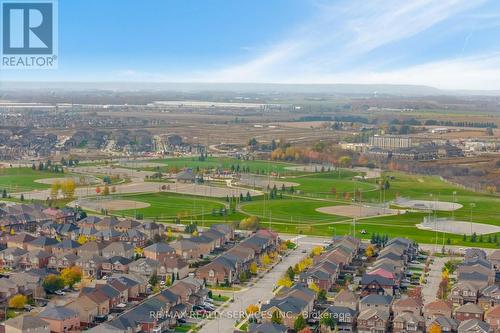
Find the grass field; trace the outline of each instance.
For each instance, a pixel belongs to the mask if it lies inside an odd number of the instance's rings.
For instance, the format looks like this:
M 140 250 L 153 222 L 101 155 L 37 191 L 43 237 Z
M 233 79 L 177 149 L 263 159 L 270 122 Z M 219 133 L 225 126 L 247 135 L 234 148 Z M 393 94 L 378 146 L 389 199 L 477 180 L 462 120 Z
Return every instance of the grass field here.
M 178 217 L 182 220 L 193 218 L 195 221 L 201 219 L 202 215 L 211 216 L 213 208 L 217 210 L 226 207 L 222 201 L 200 197 L 190 196 L 185 196 L 169 193 L 148 193 L 144 194 L 122 195 L 116 198 L 149 203 L 149 207 L 138 209 L 122 210 L 116 213 L 117 215 L 134 216 L 137 212 L 143 214 L 144 218 L 170 222 L 173 218 Z
M 160 193 L 121 195 L 119 198 L 146 202 L 152 205 L 144 209 L 120 211 L 116 215 L 134 216 L 137 211 L 147 218 L 169 223 L 176 217 L 181 217 L 181 224 L 193 221 L 207 225 L 213 223 L 239 221 L 245 217 L 253 215 L 260 217 L 262 226 L 269 227 L 282 232 L 329 236 L 353 233 L 353 220 L 347 217 L 327 214 L 316 211 L 318 207 L 352 204 L 352 191 L 361 190 L 363 202 L 373 204 L 392 201 L 399 196 L 411 199 L 436 200 L 461 203 L 463 207 L 453 212 L 435 212 L 438 217 L 453 217 L 458 220 L 486 223 L 500 226 L 500 196 L 477 193 L 450 184 L 437 177 L 406 174 L 401 172 L 386 172 L 382 175 L 389 178 L 390 188 L 382 192 L 374 179 L 366 181 L 352 180 L 359 173 L 347 170 L 318 173 L 310 173 L 286 170 L 286 167 L 295 165 L 290 163 L 259 161 L 244 161 L 232 158 L 211 158 L 201 162 L 196 158 L 180 158 L 151 160 L 147 162 L 160 163 L 165 165 L 164 169 L 173 168 L 213 169 L 217 168 L 230 169 L 239 165 L 241 169 L 249 167 L 251 173 L 267 174 L 269 171 L 279 173 L 283 180 L 300 184 L 295 187 L 296 192 L 292 194 L 288 191 L 282 194 L 282 198 L 264 200 L 264 196 L 254 197 L 250 202 L 241 202 L 236 212 L 230 212 L 225 216 L 211 213 L 214 209 L 218 211 L 228 204 L 224 199 L 214 199 L 167 193 Z M 410 212 L 406 214 L 361 218 L 356 220 L 356 235 L 369 239 L 374 233 L 385 234 L 391 237 L 400 236 L 411 238 L 419 242 L 471 246 L 496 247 L 492 235 L 483 236 L 481 243 L 464 240 L 462 235 L 453 235 L 418 229 L 415 225 L 421 223 L 427 212 Z M 23 175 L 23 184 L 43 188 L 47 185 L 32 183 L 27 177 L 48 178 L 47 174 L 41 173 L 29 176 Z M 350 197 L 345 199 L 343 193 L 349 191 Z M 331 190 L 335 188 L 336 194 Z
M 242 160 L 234 158 L 226 158 L 207 157 L 204 161 L 200 161 L 197 157 L 190 157 L 188 158 L 172 158 L 152 160 L 148 160 L 148 162 L 165 164 L 166 169 L 171 168 L 176 168 L 180 169 L 187 168 L 198 169 L 214 169 L 218 168 L 229 169 L 233 166 L 236 168 L 239 164 L 240 169 L 246 168 L 250 168 L 250 173 L 261 173 L 276 172 L 282 174 L 297 174 L 297 172 L 284 169 L 289 166 L 297 166 L 297 164 L 286 163 L 282 162 L 272 162 L 257 160 Z M 147 169 L 153 170 L 157 168 L 144 168 Z
M 0 169 L 0 190 L 6 189 L 9 193 L 11 192 L 26 191 L 37 189 L 45 189 L 50 187 L 50 185 L 35 182 L 35 180 L 47 178 L 53 178 L 64 177 L 65 174 L 49 172 L 50 171 L 40 171 L 25 167 L 21 168 L 16 167 L 14 168 L 4 168 Z
M 377 189 L 376 185 L 368 182 L 353 180 L 352 179 L 357 173 L 344 170 L 340 172 L 340 177 L 337 172 L 312 174 L 298 177 L 290 177 L 285 179 L 301 184 L 296 189 L 300 190 L 303 194 L 319 197 L 317 196 L 337 197 L 333 194 L 332 189 L 335 189 L 337 193 L 341 196 L 343 192 L 348 192 L 352 193 L 357 190 L 363 192 L 372 191 Z

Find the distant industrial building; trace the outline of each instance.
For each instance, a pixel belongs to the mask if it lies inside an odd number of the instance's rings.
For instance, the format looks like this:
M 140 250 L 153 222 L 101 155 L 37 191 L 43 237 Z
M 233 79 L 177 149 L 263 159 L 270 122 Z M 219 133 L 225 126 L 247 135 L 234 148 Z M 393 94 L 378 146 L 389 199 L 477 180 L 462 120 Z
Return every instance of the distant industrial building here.
M 395 135 L 376 135 L 369 138 L 369 144 L 373 147 L 378 148 L 389 149 L 393 149 L 408 148 L 412 146 L 412 142 L 411 138 L 405 136 Z

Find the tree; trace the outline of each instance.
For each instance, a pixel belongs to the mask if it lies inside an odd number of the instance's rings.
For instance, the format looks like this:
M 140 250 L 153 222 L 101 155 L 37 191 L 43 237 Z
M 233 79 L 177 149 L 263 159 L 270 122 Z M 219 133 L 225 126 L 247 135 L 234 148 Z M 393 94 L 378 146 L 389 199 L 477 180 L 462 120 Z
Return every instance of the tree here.
M 316 292 L 317 293 L 319 293 L 320 289 L 317 285 L 316 283 L 312 282 L 308 285 L 308 288 Z
M 49 274 L 43 281 L 42 285 L 45 290 L 50 293 L 53 293 L 58 290 L 63 289 L 65 284 L 63 280 L 60 276 L 53 274 Z
M 74 196 L 76 188 L 76 184 L 74 180 L 72 179 L 68 179 L 62 182 L 61 181 L 60 187 L 61 191 L 63 194 L 64 198 L 68 199 L 72 199 Z
M 275 310 L 272 314 L 271 321 L 272 323 L 277 324 L 282 324 L 283 322 L 280 312 L 277 310 Z
M 106 184 L 104 187 L 103 194 L 104 196 L 108 196 L 110 194 L 110 190 L 108 185 Z
M 81 245 L 86 244 L 84 243 L 88 242 L 88 238 L 84 235 L 80 235 L 77 240 L 77 242 Z
M 57 200 L 58 194 L 61 187 L 61 185 L 59 181 L 57 180 L 52 183 L 50 193 L 50 198 L 53 200 Z
M 251 274 L 255 274 L 253 275 L 257 274 L 258 268 L 257 264 L 254 262 L 252 262 L 249 268 Z
M 247 308 L 246 309 L 246 313 L 250 315 L 255 314 L 259 311 L 259 306 L 255 304 L 249 304 Z
M 66 285 L 70 287 L 71 288 L 77 283 L 81 281 L 82 277 L 82 272 L 80 267 L 76 266 L 72 266 L 64 269 L 61 272 L 61 277 Z
M 287 277 L 282 277 L 284 278 L 280 278 L 277 282 L 277 285 L 280 286 L 289 288 L 293 286 L 293 282 Z
M 325 301 L 327 300 L 327 294 L 326 290 L 322 289 L 317 293 L 317 299 L 324 302 Z
M 320 320 L 320 325 L 331 330 L 334 330 L 336 326 L 336 322 L 334 318 L 330 315 L 326 315 L 328 316 L 323 316 Z
M 324 248 L 321 246 L 314 246 L 311 253 L 313 257 L 314 256 L 318 256 L 321 255 L 322 251 L 323 253 Z
M 184 232 L 185 230 L 185 234 L 186 233 L 192 234 L 197 231 L 197 227 L 196 223 L 191 223 L 187 225 L 186 226 Z
M 371 245 L 368 245 L 365 251 L 365 255 L 368 257 L 370 257 L 374 256 L 374 251 L 375 253 L 373 245 L 369 244 Z
M 352 158 L 349 156 L 343 156 L 339 158 L 339 165 L 342 167 L 346 167 L 350 166 L 352 162 Z
M 254 216 L 250 216 L 246 218 L 245 218 L 240 222 L 239 227 L 239 228 L 249 230 L 255 230 L 258 228 L 259 224 L 260 221 L 258 217 Z
M 155 270 L 151 276 L 150 276 L 149 280 L 149 284 L 152 286 L 156 286 L 158 283 L 158 278 L 157 273 Z
M 271 260 L 268 254 L 264 254 L 264 256 L 262 258 L 262 263 L 266 266 L 268 266 L 271 262 Z
M 297 331 L 299 331 L 305 328 L 307 324 L 301 313 L 295 320 L 294 325 L 294 329 Z
M 432 323 L 429 328 L 428 332 L 431 333 L 442 333 L 442 329 L 441 328 L 438 324 L 434 323 Z
M 8 304 L 9 308 L 19 309 L 23 309 L 27 302 L 27 297 L 21 294 L 17 294 L 12 297 L 9 300 Z
M 295 273 L 292 267 L 291 266 L 287 268 L 286 274 L 289 279 L 293 281 L 295 277 Z

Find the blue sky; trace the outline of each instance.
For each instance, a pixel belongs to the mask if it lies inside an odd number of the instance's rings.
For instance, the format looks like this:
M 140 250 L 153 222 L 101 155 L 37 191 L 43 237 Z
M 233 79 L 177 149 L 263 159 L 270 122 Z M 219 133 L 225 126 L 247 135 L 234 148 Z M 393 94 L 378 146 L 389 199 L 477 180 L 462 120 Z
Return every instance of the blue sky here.
M 223 0 L 59 0 L 59 68 L 52 71 L 3 71 L 0 75 L 5 80 L 135 81 L 269 82 L 286 83 L 396 83 L 423 84 L 450 89 L 500 89 L 500 1 L 492 0 L 370 0 L 259 0 L 245 1 Z

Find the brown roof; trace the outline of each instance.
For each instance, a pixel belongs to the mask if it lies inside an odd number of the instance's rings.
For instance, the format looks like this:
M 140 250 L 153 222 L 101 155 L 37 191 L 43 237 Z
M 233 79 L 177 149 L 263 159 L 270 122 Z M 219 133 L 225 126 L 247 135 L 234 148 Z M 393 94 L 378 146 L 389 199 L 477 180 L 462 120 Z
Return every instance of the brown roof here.
M 427 310 L 434 310 L 451 311 L 452 308 L 450 303 L 446 301 L 440 300 L 436 300 L 434 301 L 429 303 L 424 306 L 424 309 Z
M 402 299 L 399 300 L 394 303 L 393 307 L 421 307 L 421 305 L 419 301 L 413 298 L 409 297 L 408 298 Z
M 334 302 L 357 302 L 358 298 L 352 291 L 345 289 L 338 293 L 334 300 Z
M 459 307 L 455 310 L 455 314 L 456 312 L 467 313 L 473 313 L 482 314 L 483 312 L 482 308 L 477 305 L 473 303 L 467 303 Z
M 486 318 L 500 318 L 500 305 L 497 305 L 489 310 L 486 314 Z

